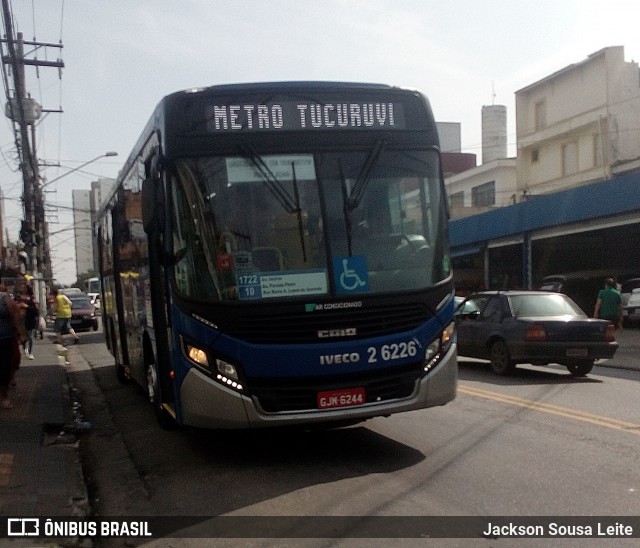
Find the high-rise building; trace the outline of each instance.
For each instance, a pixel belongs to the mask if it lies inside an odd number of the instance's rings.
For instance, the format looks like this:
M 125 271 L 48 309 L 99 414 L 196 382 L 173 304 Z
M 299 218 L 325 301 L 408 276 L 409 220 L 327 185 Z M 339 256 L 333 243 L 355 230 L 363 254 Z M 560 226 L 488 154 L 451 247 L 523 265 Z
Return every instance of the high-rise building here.
M 74 217 L 75 251 L 76 261 L 76 276 L 79 280 L 89 273 L 97 272 L 97 254 L 93 244 L 93 222 L 97 212 L 115 183 L 115 179 L 107 178 L 102 178 L 91 183 L 91 190 L 73 190 L 72 194 Z

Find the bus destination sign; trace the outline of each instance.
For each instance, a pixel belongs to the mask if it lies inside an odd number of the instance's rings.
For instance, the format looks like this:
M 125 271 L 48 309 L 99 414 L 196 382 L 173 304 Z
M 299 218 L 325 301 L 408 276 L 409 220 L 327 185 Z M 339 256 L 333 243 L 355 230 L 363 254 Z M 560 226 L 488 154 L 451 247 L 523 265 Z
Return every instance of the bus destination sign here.
M 209 132 L 220 133 L 263 131 L 307 131 L 356 129 L 360 130 L 391 129 L 402 129 L 406 127 L 403 105 L 397 102 L 333 102 L 321 103 L 298 101 L 257 104 L 214 104 L 206 107 L 207 128 Z

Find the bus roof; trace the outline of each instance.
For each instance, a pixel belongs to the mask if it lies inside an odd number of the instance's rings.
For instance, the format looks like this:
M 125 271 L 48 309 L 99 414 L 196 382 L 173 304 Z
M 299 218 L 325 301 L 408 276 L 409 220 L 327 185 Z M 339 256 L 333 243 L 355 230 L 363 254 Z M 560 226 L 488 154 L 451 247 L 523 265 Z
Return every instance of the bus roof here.
M 342 101 L 341 93 L 349 95 L 353 101 L 369 101 L 372 93 L 387 97 L 401 97 L 411 105 L 405 117 L 408 129 L 424 128 L 426 114 L 426 125 L 431 128 L 430 142 L 439 147 L 439 141 L 429 101 L 421 92 L 415 89 L 378 83 L 329 81 L 275 81 L 264 82 L 220 84 L 204 87 L 192 88 L 174 92 L 163 97 L 157 105 L 117 177 L 118 184 L 114 186 L 98 213 L 97 218 L 101 217 L 104 210 L 123 179 L 138 159 L 143 148 L 147 146 L 154 133 L 164 131 L 165 124 L 180 125 L 176 130 L 182 140 L 190 137 L 199 142 L 205 132 L 195 130 L 186 113 L 187 103 L 193 105 L 200 102 L 200 109 L 210 97 L 218 96 L 227 98 L 234 95 L 233 100 L 240 100 L 242 95 L 246 95 L 248 99 L 265 93 L 265 100 L 270 100 L 279 93 L 294 95 L 296 100 L 313 102 L 316 98 L 312 94 L 318 94 L 317 100 L 334 97 L 330 100 Z M 206 120 L 205 114 L 191 119 L 202 121 Z M 170 144 L 165 143 L 167 149 L 174 149 Z M 168 123 L 167 117 L 173 121 Z M 172 154 L 168 150 L 162 152 Z M 169 110 L 175 114 L 169 115 Z M 359 91 L 363 95 L 358 97 Z

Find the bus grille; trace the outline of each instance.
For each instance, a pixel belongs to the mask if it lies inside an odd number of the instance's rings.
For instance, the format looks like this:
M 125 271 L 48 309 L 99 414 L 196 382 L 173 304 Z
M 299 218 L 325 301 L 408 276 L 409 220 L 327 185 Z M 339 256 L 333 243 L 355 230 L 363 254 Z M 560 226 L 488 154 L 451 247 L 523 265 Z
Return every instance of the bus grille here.
M 329 383 L 326 379 L 310 378 L 294 380 L 262 379 L 249 381 L 248 392 L 257 399 L 261 408 L 268 413 L 272 413 L 313 410 L 317 409 L 317 395 L 318 391 L 335 390 L 356 387 L 364 387 L 366 395 L 366 403 L 376 403 L 408 397 L 414 392 L 416 381 L 422 374 L 421 362 L 405 368 L 388 372 L 372 372 L 355 376 L 343 377 L 339 380 L 332 378 Z
M 374 337 L 415 329 L 431 316 L 426 307 L 419 303 L 401 305 L 370 306 L 340 310 L 293 313 L 289 310 L 281 313 L 267 311 L 236 319 L 227 329 L 230 335 L 252 343 L 293 343 L 308 343 L 319 342 L 319 330 L 356 329 L 357 335 L 353 338 Z

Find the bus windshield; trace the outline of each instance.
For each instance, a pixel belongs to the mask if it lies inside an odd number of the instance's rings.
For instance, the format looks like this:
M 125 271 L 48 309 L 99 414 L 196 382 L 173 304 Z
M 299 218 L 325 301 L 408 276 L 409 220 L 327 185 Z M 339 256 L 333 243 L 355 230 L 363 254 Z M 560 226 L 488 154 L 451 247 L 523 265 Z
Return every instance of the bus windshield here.
M 438 153 L 434 150 L 385 148 L 379 143 L 370 150 L 332 152 L 258 155 L 249 148 L 240 155 L 176 159 L 171 191 L 173 261 L 177 290 L 183 297 L 209 302 L 305 297 L 311 295 L 341 295 L 415 290 L 429 287 L 449 276 L 447 217 L 443 204 Z

